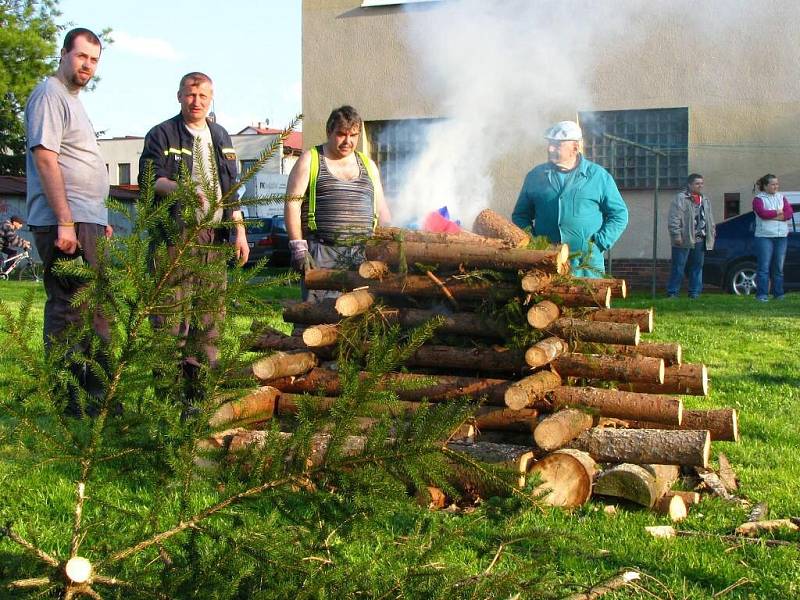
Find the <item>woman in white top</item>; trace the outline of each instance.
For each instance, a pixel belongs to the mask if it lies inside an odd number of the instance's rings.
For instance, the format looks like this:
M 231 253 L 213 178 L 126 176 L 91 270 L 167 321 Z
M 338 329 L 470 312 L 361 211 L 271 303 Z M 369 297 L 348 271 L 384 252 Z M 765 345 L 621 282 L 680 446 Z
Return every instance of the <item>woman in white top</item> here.
M 768 302 L 770 287 L 770 273 L 772 281 L 772 294 L 776 300 L 784 298 L 783 269 L 787 246 L 788 223 L 792 218 L 792 207 L 783 194 L 779 193 L 779 182 L 777 176 L 767 173 L 756 182 L 759 192 L 753 200 L 753 210 L 755 214 L 755 249 L 758 263 L 756 278 L 756 300 L 763 302 Z

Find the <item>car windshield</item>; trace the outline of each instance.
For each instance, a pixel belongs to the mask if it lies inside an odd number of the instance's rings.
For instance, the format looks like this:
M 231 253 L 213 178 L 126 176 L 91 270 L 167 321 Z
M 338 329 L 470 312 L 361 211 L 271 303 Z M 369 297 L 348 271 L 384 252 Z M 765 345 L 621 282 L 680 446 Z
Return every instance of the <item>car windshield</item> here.
M 259 218 L 257 219 L 249 219 L 245 220 L 246 234 L 269 234 L 272 223 L 272 218 Z

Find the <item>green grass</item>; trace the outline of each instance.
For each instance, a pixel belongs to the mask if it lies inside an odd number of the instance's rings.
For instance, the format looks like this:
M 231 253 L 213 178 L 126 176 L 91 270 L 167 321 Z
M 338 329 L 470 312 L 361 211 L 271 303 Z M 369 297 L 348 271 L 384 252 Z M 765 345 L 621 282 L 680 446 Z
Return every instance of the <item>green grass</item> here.
M 546 579 L 556 598 L 606 579 L 627 567 L 643 571 L 645 591 L 629 590 L 609 594 L 604 598 L 711 598 L 735 583 L 741 583 L 721 598 L 800 598 L 800 555 L 798 548 L 726 543 L 715 536 L 731 533 L 746 518 L 746 511 L 708 496 L 678 528 L 710 534 L 706 537 L 655 540 L 645 534 L 644 526 L 667 524 L 667 518 L 636 507 L 621 507 L 615 515 L 606 514 L 597 500 L 573 512 L 522 507 L 511 501 L 490 500 L 470 514 L 431 513 L 408 502 L 386 501 L 386 505 L 331 532 L 320 552 L 335 559 L 327 574 L 321 570 L 314 581 L 323 588 L 308 595 L 333 598 L 359 595 L 397 597 L 407 593 L 414 578 L 445 565 L 462 574 L 465 580 L 509 576 Z M 636 295 L 614 306 L 655 307 L 655 332 L 642 338 L 651 341 L 680 341 L 686 362 L 704 362 L 709 368 L 711 391 L 709 398 L 684 397 L 686 408 L 735 407 L 739 410 L 741 443 L 714 442 L 712 455 L 725 452 L 741 480 L 741 494 L 754 502 L 768 502 L 772 518 L 800 515 L 800 294 L 788 294 L 784 302 L 758 303 L 752 298 L 708 294 L 695 301 L 656 299 Z M 10 497 L 6 511 L 27 516 L 20 528 L 53 552 L 63 554 L 72 517 L 74 468 L 54 462 L 23 474 L 14 469 L 19 448 L 8 445 L 2 435 L 8 419 L 0 416 L 0 484 L 25 491 Z M 112 522 L 126 540 L 139 524 L 122 509 L 134 514 L 147 501 L 147 472 L 132 465 L 88 503 L 86 519 L 101 518 Z M 32 563 L 8 540 L 0 540 L 0 584 L 13 578 Z M 0 300 L 14 307 L 32 286 L 37 290 L 34 318 L 42 319 L 43 291 L 35 284 L 0 282 Z M 298 513 L 307 513 L 321 519 L 300 497 L 294 499 Z M 474 597 L 506 597 L 490 585 Z M 519 589 L 523 597 L 542 597 L 534 585 Z M 463 587 L 453 586 L 448 597 L 470 597 Z M 786 533 L 775 537 L 800 543 L 800 535 Z M 297 298 L 297 288 L 285 288 L 278 295 Z M 108 539 L 104 545 L 115 550 L 124 542 Z M 284 573 L 283 586 L 292 583 L 292 573 Z M 235 323 L 243 331 L 250 323 Z

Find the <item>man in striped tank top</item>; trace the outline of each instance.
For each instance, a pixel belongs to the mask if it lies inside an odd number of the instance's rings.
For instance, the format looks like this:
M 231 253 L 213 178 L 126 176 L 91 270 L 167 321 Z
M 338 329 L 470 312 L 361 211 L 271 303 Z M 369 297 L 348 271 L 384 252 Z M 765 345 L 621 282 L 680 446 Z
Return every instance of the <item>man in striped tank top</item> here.
M 326 125 L 327 143 L 304 151 L 289 175 L 284 215 L 292 258 L 292 267 L 301 272 L 314 267 L 329 268 L 351 268 L 364 260 L 363 241 L 372 235 L 377 224 L 388 224 L 391 218 L 384 197 L 377 166 L 367 155 L 356 150 L 363 123 L 354 107 L 343 106 L 332 111 Z M 302 286 L 304 300 L 316 301 L 337 296 L 338 292 L 309 290 Z

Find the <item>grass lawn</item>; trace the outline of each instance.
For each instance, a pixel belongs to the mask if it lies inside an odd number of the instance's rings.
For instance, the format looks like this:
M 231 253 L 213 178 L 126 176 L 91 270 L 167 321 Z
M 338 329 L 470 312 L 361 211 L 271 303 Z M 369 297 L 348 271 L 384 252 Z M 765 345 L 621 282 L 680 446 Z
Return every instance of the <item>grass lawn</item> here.
M 722 541 L 718 536 L 731 533 L 746 517 L 747 511 L 707 496 L 678 528 L 709 535 L 663 540 L 649 537 L 644 526 L 669 524 L 667 518 L 636 507 L 622 507 L 613 515 L 603 512 L 603 505 L 595 500 L 575 511 L 515 507 L 513 519 L 500 522 L 494 517 L 504 504 L 490 501 L 470 514 L 431 513 L 410 502 L 390 505 L 382 517 L 350 524 L 333 540 L 339 567 L 351 572 L 350 585 L 372 588 L 371 596 L 399 597 L 399 582 L 417 570 L 441 563 L 460 567 L 468 578 L 486 578 L 505 572 L 546 573 L 557 598 L 612 577 L 622 569 L 638 569 L 643 573 L 642 588 L 607 594 L 609 600 L 625 598 L 800 598 L 800 534 L 774 534 L 799 545 L 779 547 Z M 741 494 L 753 502 L 767 502 L 773 519 L 800 515 L 800 294 L 788 294 L 783 302 L 758 303 L 751 297 L 708 294 L 695 301 L 656 299 L 636 295 L 613 305 L 623 307 L 655 307 L 655 333 L 643 336 L 643 340 L 681 342 L 686 362 L 702 362 L 708 366 L 711 390 L 709 398 L 684 397 L 686 408 L 733 407 L 739 409 L 741 443 L 714 442 L 711 456 L 724 451 L 741 481 Z M 71 484 L 51 485 L 53 465 L 22 476 L 13 469 L 18 448 L 10 447 L 3 436 L 9 420 L 0 414 L 0 485 L 21 491 L 15 495 L 2 495 L 7 505 L 0 510 L 0 517 L 26 515 L 42 546 L 63 553 L 73 505 Z M 0 539 L 0 585 L 21 575 L 14 570 L 24 564 L 17 546 Z M 130 502 L 131 515 L 136 509 L 136 498 L 145 503 L 138 486 L 143 473 L 132 473 L 129 486 L 119 482 L 119 504 Z M 0 299 L 13 307 L 33 284 L 0 281 Z M 536 548 L 530 541 L 516 541 L 519 532 L 541 531 L 543 547 Z M 306 592 L 312 597 L 334 598 L 351 595 L 331 589 Z M 41 320 L 43 293 L 38 287 L 34 317 Z M 426 544 L 437 548 L 434 560 L 420 548 Z M 465 597 L 463 588 L 453 587 L 447 597 Z M 542 597 L 538 593 L 522 588 L 519 597 Z M 296 287 L 279 292 L 286 297 L 298 297 Z M 476 597 L 498 597 L 486 591 Z M 235 323 L 244 330 L 250 323 Z M 121 522 L 121 530 L 134 525 Z

